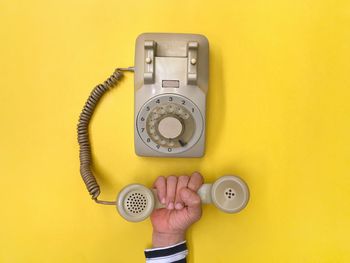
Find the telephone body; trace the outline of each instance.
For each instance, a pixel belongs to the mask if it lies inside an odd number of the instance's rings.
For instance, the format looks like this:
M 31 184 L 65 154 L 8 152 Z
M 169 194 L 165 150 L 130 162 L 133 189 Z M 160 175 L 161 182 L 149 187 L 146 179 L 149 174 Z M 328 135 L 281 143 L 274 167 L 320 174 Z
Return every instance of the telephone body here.
M 143 33 L 136 39 L 134 76 L 135 96 L 134 100 L 135 106 L 134 110 L 135 125 L 134 134 L 136 154 L 140 156 L 169 157 L 200 157 L 204 155 L 205 142 L 206 97 L 208 89 L 209 44 L 207 38 L 201 35 L 193 34 L 149 33 Z

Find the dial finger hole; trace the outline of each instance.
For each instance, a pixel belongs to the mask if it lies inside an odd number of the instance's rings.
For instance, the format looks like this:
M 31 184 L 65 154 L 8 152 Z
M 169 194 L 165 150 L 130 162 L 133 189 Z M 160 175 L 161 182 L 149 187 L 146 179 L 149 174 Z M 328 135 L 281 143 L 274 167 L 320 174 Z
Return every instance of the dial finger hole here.
M 162 108 L 159 108 L 158 113 L 161 114 L 165 114 L 166 112 L 165 108 L 164 107 L 160 107 Z
M 172 105 L 168 105 L 167 108 L 166 107 L 167 112 L 171 113 L 174 112 L 174 106 Z
M 154 126 L 152 126 L 149 128 L 149 132 L 152 134 L 155 134 L 156 130 Z
M 158 119 L 160 116 L 158 113 L 153 113 L 152 117 L 153 117 L 154 120 Z
M 177 114 L 182 115 L 184 112 L 185 111 L 181 108 L 179 106 L 176 110 L 176 112 Z
M 188 113 L 185 113 L 181 115 L 182 118 L 186 120 L 190 117 Z

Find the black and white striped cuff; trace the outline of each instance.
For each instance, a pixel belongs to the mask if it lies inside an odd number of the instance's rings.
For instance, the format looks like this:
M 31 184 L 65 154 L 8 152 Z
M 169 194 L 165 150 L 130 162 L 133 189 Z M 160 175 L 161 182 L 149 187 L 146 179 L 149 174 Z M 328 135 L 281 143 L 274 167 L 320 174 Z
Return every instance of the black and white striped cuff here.
M 186 241 L 170 246 L 166 247 L 147 249 L 144 251 L 146 259 L 146 263 L 186 263 L 186 257 L 188 253 L 187 247 L 186 245 Z

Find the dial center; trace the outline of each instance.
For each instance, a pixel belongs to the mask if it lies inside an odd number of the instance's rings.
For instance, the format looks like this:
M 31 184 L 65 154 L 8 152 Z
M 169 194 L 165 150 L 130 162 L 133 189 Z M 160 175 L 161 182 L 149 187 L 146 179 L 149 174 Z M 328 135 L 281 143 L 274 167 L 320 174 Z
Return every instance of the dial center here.
M 160 134 L 164 137 L 168 139 L 173 139 L 179 136 L 181 133 L 183 129 L 183 126 L 181 122 L 177 118 L 173 117 L 165 117 L 159 122 L 158 126 L 158 130 Z

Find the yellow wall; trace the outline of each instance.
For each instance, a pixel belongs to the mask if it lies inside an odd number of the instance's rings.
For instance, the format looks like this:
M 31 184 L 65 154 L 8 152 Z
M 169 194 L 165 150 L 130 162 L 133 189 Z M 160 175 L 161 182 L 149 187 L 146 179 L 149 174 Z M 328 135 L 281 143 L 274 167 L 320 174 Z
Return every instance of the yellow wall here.
M 191 253 L 189 262 L 322 262 L 350 262 L 350 117 L 350 80 L 350 2 L 345 0 L 310 0 L 158 1 L 108 1 L 88 0 L 84 1 L 0 0 L 0 196 L 0 262 L 143 262 L 143 249 L 150 245 L 151 227 L 149 220 L 135 225 L 120 218 L 113 207 L 98 206 L 91 201 L 80 178 L 76 134 L 77 119 L 84 102 L 93 86 L 106 78 L 116 67 L 133 65 L 135 39 L 141 32 L 184 32 L 205 34 L 210 42 L 210 93 L 208 103 L 208 131 L 206 156 L 201 159 L 150 159 L 135 156 L 133 148 L 133 77 L 130 73 L 118 88 L 107 94 L 93 119 L 92 134 L 96 167 L 104 198 L 113 199 L 122 186 L 135 181 L 150 185 L 158 175 L 183 174 L 199 169 L 209 182 L 226 173 L 238 174 L 246 180 L 251 190 L 251 200 L 247 209 L 237 215 L 228 215 L 206 206 L 202 220 L 191 229 L 189 239 Z

